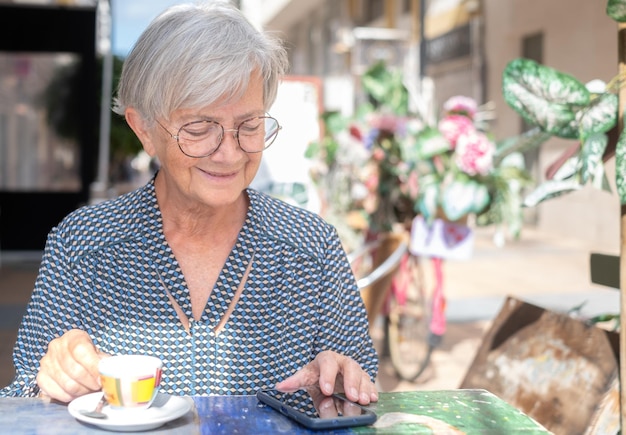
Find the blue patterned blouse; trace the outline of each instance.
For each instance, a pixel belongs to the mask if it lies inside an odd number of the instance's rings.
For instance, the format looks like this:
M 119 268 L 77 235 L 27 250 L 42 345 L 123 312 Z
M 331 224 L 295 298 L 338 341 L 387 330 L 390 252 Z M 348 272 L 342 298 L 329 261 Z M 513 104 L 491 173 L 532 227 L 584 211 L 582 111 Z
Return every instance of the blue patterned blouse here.
M 50 232 L 32 298 L 20 327 L 14 353 L 16 377 L 12 383 L 0 391 L 0 396 L 35 396 L 39 393 L 35 378 L 40 360 L 51 340 L 75 327 L 87 331 L 99 349 L 110 354 L 140 353 L 158 356 L 165 362 L 161 392 L 182 395 L 203 395 L 252 394 L 289 376 L 309 362 L 322 350 L 333 350 L 353 358 L 375 379 L 378 361 L 369 336 L 365 310 L 349 265 L 335 229 L 313 213 L 291 206 L 249 188 L 250 205 L 245 223 L 223 268 L 200 320 L 193 321 L 190 301 L 183 274 L 163 234 L 162 219 L 156 200 L 154 185 L 151 181 L 140 189 L 112 200 L 76 210 Z M 250 261 L 252 267 L 243 291 L 225 327 L 217 334 L 216 327 L 227 309 Z M 189 333 L 185 330 L 159 281 L 159 275 L 191 322 Z

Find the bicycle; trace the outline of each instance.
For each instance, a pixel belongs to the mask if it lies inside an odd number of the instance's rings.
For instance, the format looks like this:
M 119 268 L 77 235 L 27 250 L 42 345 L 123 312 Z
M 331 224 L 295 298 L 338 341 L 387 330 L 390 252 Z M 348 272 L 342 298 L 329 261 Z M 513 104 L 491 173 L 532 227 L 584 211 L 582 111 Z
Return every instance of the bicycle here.
M 433 258 L 437 282 L 430 303 L 424 291 L 423 276 L 419 257 L 409 251 L 409 232 L 402 233 L 385 234 L 353 251 L 348 257 L 352 266 L 368 312 L 368 318 L 371 326 L 381 314 L 384 320 L 382 351 L 384 356 L 389 356 L 392 365 L 399 378 L 409 381 L 415 381 L 429 365 L 433 350 L 440 344 L 446 328 L 445 307 L 441 270 L 441 259 Z

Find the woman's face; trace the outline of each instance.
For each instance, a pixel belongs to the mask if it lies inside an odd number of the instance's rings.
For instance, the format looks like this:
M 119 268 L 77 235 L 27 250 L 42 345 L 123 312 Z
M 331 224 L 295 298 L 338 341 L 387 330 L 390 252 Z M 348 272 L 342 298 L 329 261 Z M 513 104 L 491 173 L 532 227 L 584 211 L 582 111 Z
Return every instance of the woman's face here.
M 200 158 L 189 157 L 180 150 L 175 139 L 156 124 L 149 134 L 150 138 L 143 146 L 149 154 L 157 156 L 161 164 L 159 176 L 164 178 L 158 186 L 164 185 L 165 191 L 160 191 L 160 197 L 168 201 L 183 201 L 186 206 L 202 205 L 215 208 L 232 204 L 237 200 L 252 181 L 260 165 L 262 153 L 246 153 L 239 146 L 233 131 L 226 131 L 219 149 L 209 156 Z M 237 128 L 241 122 L 252 117 L 264 115 L 263 92 L 263 83 L 259 75 L 252 75 L 247 90 L 240 100 L 222 105 L 189 110 L 185 108 L 172 113 L 169 120 L 158 120 L 169 132 L 175 135 L 181 126 L 192 121 L 209 120 L 220 123 L 225 130 Z

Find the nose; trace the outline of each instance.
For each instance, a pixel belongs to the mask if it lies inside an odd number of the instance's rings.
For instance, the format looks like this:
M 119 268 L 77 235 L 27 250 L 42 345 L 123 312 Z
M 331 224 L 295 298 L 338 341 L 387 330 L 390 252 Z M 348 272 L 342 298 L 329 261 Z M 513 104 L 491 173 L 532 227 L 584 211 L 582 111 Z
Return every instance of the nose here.
M 238 129 L 227 129 L 223 128 L 223 136 L 221 142 L 220 140 L 220 145 L 223 144 L 224 140 L 230 131 L 231 134 L 232 132 L 232 136 L 235 141 L 237 147 L 240 147 L 238 135 L 239 132 Z
M 223 134 L 216 150 L 215 151 L 216 153 L 219 149 L 223 148 L 223 145 L 227 136 L 229 136 L 228 133 L 231 133 L 234 140 L 235 146 L 233 149 L 239 149 L 241 148 L 239 142 L 238 133 L 239 133 L 238 129 L 227 129 L 223 128 Z

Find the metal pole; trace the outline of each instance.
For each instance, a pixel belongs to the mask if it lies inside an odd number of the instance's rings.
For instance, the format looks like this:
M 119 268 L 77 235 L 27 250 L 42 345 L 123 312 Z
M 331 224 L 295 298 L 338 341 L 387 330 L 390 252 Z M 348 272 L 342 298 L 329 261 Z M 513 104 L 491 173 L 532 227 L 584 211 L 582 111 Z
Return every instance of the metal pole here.
M 426 65 L 425 46 L 426 45 L 425 36 L 424 26 L 425 20 L 425 14 L 427 9 L 426 0 L 420 0 L 419 3 L 419 75 L 420 81 L 424 78 L 426 69 Z

